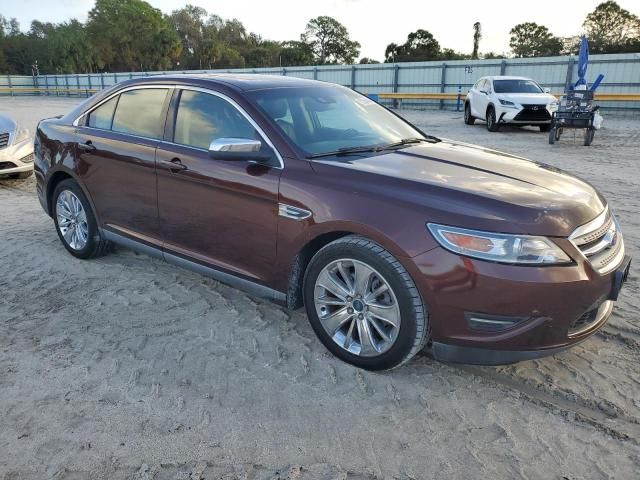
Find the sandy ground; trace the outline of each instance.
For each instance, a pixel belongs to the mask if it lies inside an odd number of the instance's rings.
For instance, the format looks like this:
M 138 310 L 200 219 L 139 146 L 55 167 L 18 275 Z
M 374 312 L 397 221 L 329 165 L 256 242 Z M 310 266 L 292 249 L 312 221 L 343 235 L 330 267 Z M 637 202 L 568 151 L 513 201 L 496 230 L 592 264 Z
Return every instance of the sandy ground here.
M 637 479 L 640 462 L 640 292 L 635 268 L 609 323 L 589 341 L 554 357 L 497 368 L 446 365 L 421 355 L 400 370 L 379 374 L 357 370 L 333 358 L 316 339 L 303 313 L 288 311 L 201 276 L 118 247 L 111 255 L 89 262 L 73 259 L 58 241 L 51 219 L 44 214 L 36 199 L 33 181 L 0 180 L 0 479 L 139 479 L 288 478 L 292 479 L 383 478 L 414 479 L 428 478 Z M 591 180 L 608 197 L 623 227 L 629 252 L 640 259 L 640 172 L 639 157 L 640 121 L 607 119 L 605 130 L 598 132 L 590 149 L 563 138 L 559 145 L 548 146 L 545 135 L 531 129 L 508 129 L 492 135 L 481 126 L 465 127 L 458 112 L 402 112 L 430 133 L 493 147 L 547 162 Z M 75 100 L 1 98 L 0 107 L 33 126 L 38 119 L 67 111 Z

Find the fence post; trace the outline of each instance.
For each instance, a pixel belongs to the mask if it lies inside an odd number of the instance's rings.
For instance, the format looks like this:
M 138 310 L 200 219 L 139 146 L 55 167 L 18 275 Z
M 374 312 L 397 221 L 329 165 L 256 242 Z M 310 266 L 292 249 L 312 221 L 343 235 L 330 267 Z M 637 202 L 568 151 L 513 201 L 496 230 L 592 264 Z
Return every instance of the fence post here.
M 458 87 L 457 103 L 456 107 L 456 111 L 458 112 L 460 111 L 461 103 L 462 86 L 460 84 Z
M 92 89 L 91 76 L 90 74 L 87 74 L 88 86 L 88 88 L 86 92 L 86 96 L 89 97 L 89 91 Z
M 282 70 L 282 74 L 280 75 L 285 76 L 287 75 L 286 72 L 286 68 L 283 67 Z
M 313 71 L 313 79 L 316 80 L 317 80 L 318 76 L 318 68 L 314 66 Z
M 69 81 L 68 76 L 66 73 L 64 77 L 65 78 L 66 94 L 66 96 L 70 96 L 69 87 Z
M 440 93 L 445 93 L 446 81 L 446 72 L 447 66 L 446 62 L 443 62 L 441 72 L 441 82 Z M 442 98 L 440 101 L 440 110 L 444 110 L 444 101 Z
M 105 85 L 104 84 L 104 75 L 102 71 L 100 74 L 100 77 L 101 89 L 104 89 Z
M 397 93 L 398 91 L 399 86 L 398 82 L 399 78 L 399 73 L 400 67 L 398 64 L 394 64 L 394 69 L 393 84 L 393 93 Z M 398 100 L 394 98 L 393 102 L 393 106 L 394 108 L 398 108 Z
M 353 64 L 351 67 L 351 89 L 354 90 L 355 90 L 356 69 L 356 68 L 355 64 L 354 66 Z
M 58 74 L 54 75 L 55 87 L 56 93 L 56 97 L 60 96 L 59 95 L 58 84 Z
M 49 96 L 49 90 L 48 75 L 45 75 L 45 83 L 46 95 Z
M 572 83 L 573 75 L 573 71 L 575 59 L 572 55 L 569 59 L 567 68 L 567 72 L 565 86 L 565 92 L 568 92 Z
M 502 60 L 501 64 L 500 73 L 501 76 L 504 76 L 506 71 L 507 65 L 507 64 L 506 60 Z
M 6 77 L 7 78 L 7 82 L 10 92 L 10 96 L 13 96 L 13 92 L 11 78 L 8 74 Z
M 78 97 L 80 96 L 80 92 L 81 90 L 80 85 L 80 81 L 79 74 L 76 74 L 77 92 Z

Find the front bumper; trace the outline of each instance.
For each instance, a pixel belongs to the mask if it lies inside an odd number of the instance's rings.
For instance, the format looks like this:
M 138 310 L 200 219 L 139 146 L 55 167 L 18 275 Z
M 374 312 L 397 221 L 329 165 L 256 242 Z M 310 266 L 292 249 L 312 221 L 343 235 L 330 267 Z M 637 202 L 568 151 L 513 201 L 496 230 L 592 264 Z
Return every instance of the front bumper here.
M 28 171 L 33 169 L 34 152 L 33 139 L 28 139 L 16 144 L 7 146 L 7 147 L 0 149 L 0 175 L 6 175 Z
M 593 269 L 586 259 L 578 259 L 574 265 L 537 267 L 500 264 L 463 257 L 438 247 L 413 258 L 408 268 L 420 291 L 428 309 L 431 329 L 431 352 L 434 357 L 444 361 L 491 365 L 511 363 L 552 354 L 572 346 L 586 339 L 604 325 L 612 313 L 614 301 L 628 274 L 630 259 L 626 256 L 615 270 L 603 276 Z M 477 318 L 486 319 L 490 323 L 507 325 L 496 329 L 478 327 Z
M 547 125 L 551 123 L 552 113 L 544 105 L 539 106 L 541 112 L 545 112 L 548 114 L 548 118 L 538 118 L 534 115 L 527 114 L 526 109 L 521 106 L 514 108 L 507 108 L 503 106 L 495 106 L 496 110 L 496 119 L 501 125 L 506 123 L 510 124 L 533 125 Z

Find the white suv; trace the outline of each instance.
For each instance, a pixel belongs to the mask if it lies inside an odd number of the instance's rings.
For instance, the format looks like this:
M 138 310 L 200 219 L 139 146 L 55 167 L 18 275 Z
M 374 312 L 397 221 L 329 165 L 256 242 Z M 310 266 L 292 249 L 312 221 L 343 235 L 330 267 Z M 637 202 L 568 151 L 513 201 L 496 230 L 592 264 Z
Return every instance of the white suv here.
M 34 141 L 33 137 L 28 129 L 19 127 L 16 122 L 7 116 L 0 114 L 0 178 L 8 175 L 12 177 L 21 178 L 27 178 L 33 174 L 34 150 Z
M 467 125 L 473 125 L 476 119 L 486 120 L 487 130 L 493 132 L 497 131 L 502 124 L 527 125 L 537 125 L 543 133 L 549 130 L 553 112 L 557 110 L 558 102 L 556 98 L 549 93 L 549 89 L 544 89 L 535 81 L 524 77 L 504 76 L 487 76 L 479 79 L 468 93 L 465 102 L 464 120 Z

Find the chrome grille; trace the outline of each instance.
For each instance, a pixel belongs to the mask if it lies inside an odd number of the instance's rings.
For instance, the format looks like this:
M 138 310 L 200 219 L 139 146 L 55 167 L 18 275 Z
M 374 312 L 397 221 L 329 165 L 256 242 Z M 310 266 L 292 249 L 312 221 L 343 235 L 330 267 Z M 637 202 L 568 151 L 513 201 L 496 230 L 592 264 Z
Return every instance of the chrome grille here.
M 9 141 L 9 133 L 7 132 L 3 132 L 5 133 L 0 133 L 0 148 L 4 148 L 8 145 Z
M 617 267 L 624 257 L 624 244 L 621 232 L 619 230 L 617 223 L 607 207 L 600 215 L 590 222 L 576 229 L 569 238 L 596 270 L 601 274 L 609 273 Z

